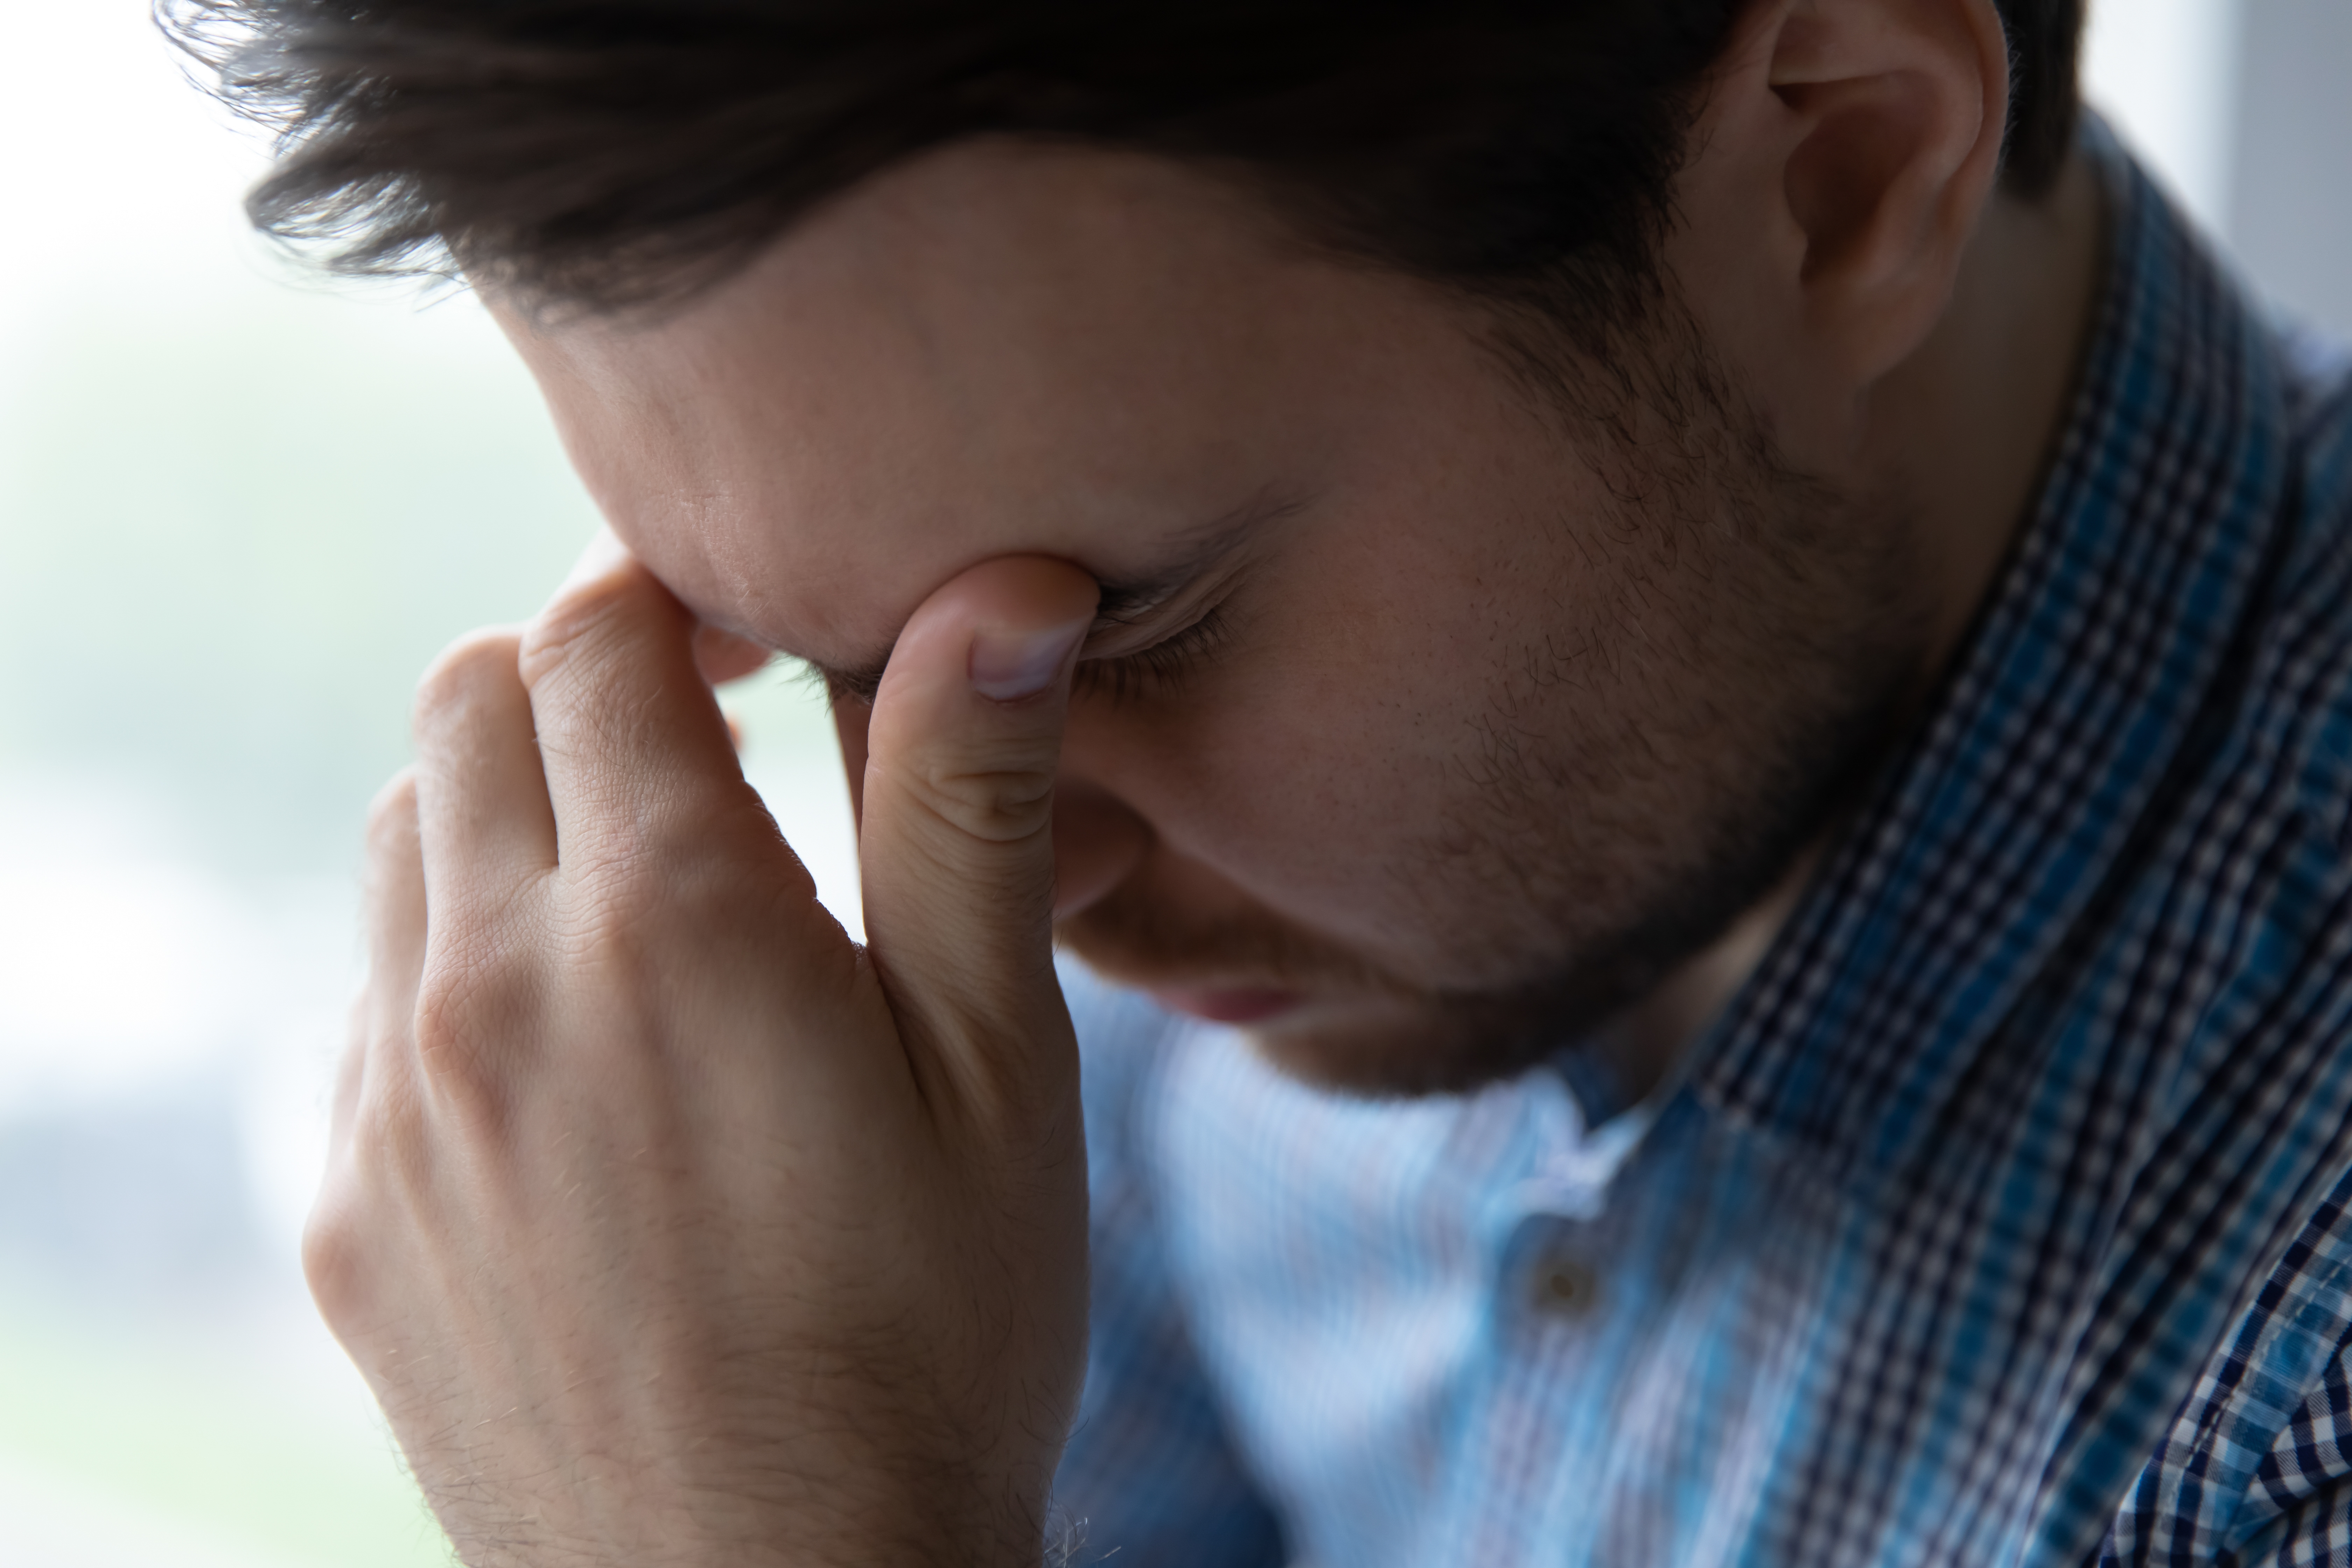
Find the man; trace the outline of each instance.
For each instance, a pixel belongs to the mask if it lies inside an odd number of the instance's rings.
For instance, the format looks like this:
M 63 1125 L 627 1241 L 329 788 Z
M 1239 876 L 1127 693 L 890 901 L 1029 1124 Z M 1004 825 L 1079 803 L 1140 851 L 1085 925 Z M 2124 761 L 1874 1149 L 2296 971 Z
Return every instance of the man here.
M 257 211 L 359 270 L 454 261 L 498 310 L 625 550 L 594 554 L 530 626 L 468 638 L 424 683 L 415 771 L 386 792 L 371 827 L 373 957 L 307 1266 L 459 1550 L 472 1564 L 1035 1563 L 1781 1564 L 2345 1562 L 2352 1547 L 2352 393 L 2272 333 L 2071 93 L 2077 7 L 2024 0 L 1658 0 L 1657 5 L 1164 6 L 222 0 L 181 20 L 289 143 Z M 845 940 L 737 770 L 709 687 L 778 647 L 828 673 L 859 811 L 868 946 Z M 1055 979 L 1051 936 L 1132 994 Z

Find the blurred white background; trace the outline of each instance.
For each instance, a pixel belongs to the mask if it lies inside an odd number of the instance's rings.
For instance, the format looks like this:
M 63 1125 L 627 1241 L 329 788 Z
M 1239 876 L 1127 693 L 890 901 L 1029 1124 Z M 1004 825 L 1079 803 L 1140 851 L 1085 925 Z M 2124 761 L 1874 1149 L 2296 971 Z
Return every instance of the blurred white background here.
M 356 969 L 352 847 L 366 800 L 404 758 L 406 691 L 436 647 L 471 625 L 528 616 L 593 528 L 527 382 L 471 300 L 306 283 L 244 232 L 236 205 L 263 153 L 187 88 L 137 0 L 17 1 L 8 16 L 16 68 L 0 101 L 0 183 L 13 216 L 0 259 L 0 1563 L 14 1568 L 391 1568 L 447 1560 L 357 1379 L 311 1316 L 294 1260 L 295 1237 L 321 1153 L 324 1081 Z M 2352 334 L 2352 0 L 2110 0 L 2095 23 L 2090 86 L 2191 207 L 2280 302 Z M 856 921 L 847 815 L 819 701 L 790 676 L 764 675 L 732 694 L 751 735 L 747 763 L 838 913 Z
M 294 1249 L 323 1147 L 323 1089 L 356 973 L 354 834 L 370 795 L 404 759 L 407 691 L 436 647 L 472 625 L 527 617 L 562 575 L 594 525 L 526 379 L 471 300 L 331 289 L 305 279 L 247 235 L 237 205 L 263 151 L 189 88 L 136 0 L 6 5 L 14 70 L 0 100 L 0 180 L 11 213 L 0 250 L 0 1564 L 9 1568 L 383 1568 L 447 1561 L 356 1375 L 311 1314 Z M 856 920 L 847 807 L 820 701 L 782 672 L 732 689 L 752 742 L 746 761 L 839 913 Z

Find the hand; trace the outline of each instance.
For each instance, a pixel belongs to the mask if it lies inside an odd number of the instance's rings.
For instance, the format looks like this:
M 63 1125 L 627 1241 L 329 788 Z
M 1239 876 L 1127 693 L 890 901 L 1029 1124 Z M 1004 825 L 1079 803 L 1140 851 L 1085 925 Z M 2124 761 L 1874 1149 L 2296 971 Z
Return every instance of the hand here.
M 901 632 L 873 713 L 860 829 L 868 949 L 846 940 L 738 767 L 681 605 L 626 557 L 576 579 L 526 631 L 477 634 L 443 656 L 417 701 L 417 766 L 380 798 L 370 827 L 371 973 L 337 1091 L 331 1166 L 305 1241 L 305 1266 L 323 1312 L 375 1389 L 425 1494 L 468 1564 L 1037 1564 L 1052 1470 L 1076 1406 L 1085 1338 L 1085 1183 L 1075 1043 L 1050 962 L 1051 790 L 1076 645 L 1094 614 L 1097 585 L 1073 566 L 1033 557 L 985 562 L 935 592 Z

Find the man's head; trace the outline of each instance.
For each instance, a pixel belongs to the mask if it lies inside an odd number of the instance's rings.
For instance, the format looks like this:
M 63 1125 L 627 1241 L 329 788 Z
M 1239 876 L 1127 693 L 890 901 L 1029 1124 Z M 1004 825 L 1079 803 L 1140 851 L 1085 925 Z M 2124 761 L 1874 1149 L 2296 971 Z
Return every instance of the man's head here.
M 1951 612 L 1922 583 L 1917 497 L 1877 447 L 1872 400 L 1935 330 L 2000 167 L 2014 46 L 2026 89 L 2009 177 L 2029 193 L 2051 179 L 2071 113 L 2072 8 L 2017 5 L 2008 37 L 1984 0 L 1253 7 L 900 6 L 250 0 L 267 44 L 242 58 L 258 88 L 307 104 L 289 163 L 256 199 L 281 230 L 333 235 L 352 267 L 400 261 L 437 242 L 487 284 L 614 528 L 706 620 L 816 661 L 833 675 L 855 753 L 861 700 L 912 607 L 977 560 L 1036 552 L 1077 562 L 1108 589 L 1071 714 L 1057 825 L 1066 939 L 1100 966 L 1202 1012 L 1253 1021 L 1271 1053 L 1317 1078 L 1375 1089 L 1451 1086 L 1508 1070 L 1635 999 L 1772 888 L 1825 823 L 1928 666 Z

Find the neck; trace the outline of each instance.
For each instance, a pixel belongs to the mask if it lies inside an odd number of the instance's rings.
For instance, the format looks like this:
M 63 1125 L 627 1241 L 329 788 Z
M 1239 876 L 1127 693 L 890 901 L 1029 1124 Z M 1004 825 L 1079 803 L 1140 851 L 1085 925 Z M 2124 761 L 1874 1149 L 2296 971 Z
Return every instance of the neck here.
M 2047 197 L 2031 205 L 2002 196 L 1993 201 L 1969 247 L 1948 310 L 1925 344 L 1871 394 L 1868 474 L 1913 519 L 1921 600 L 1929 616 L 1924 678 L 1931 682 L 1956 654 L 2040 486 L 2057 441 L 2097 298 L 2105 215 L 2096 174 L 2077 152 Z M 1615 1068 L 1637 1094 L 1654 1087 L 1743 986 L 1789 916 L 1820 858 L 1818 844 L 1769 895 L 1606 1031 Z
M 2059 437 L 2101 285 L 2105 211 L 2096 174 L 2078 151 L 2048 196 L 2031 205 L 2002 196 L 1991 203 L 1970 246 L 1946 315 L 1920 350 L 1873 391 L 1869 437 L 1872 477 L 1885 493 L 1899 498 L 1915 519 L 1921 602 L 1932 616 L 1926 676 L 1938 676 L 1958 647 L 2042 481 Z

